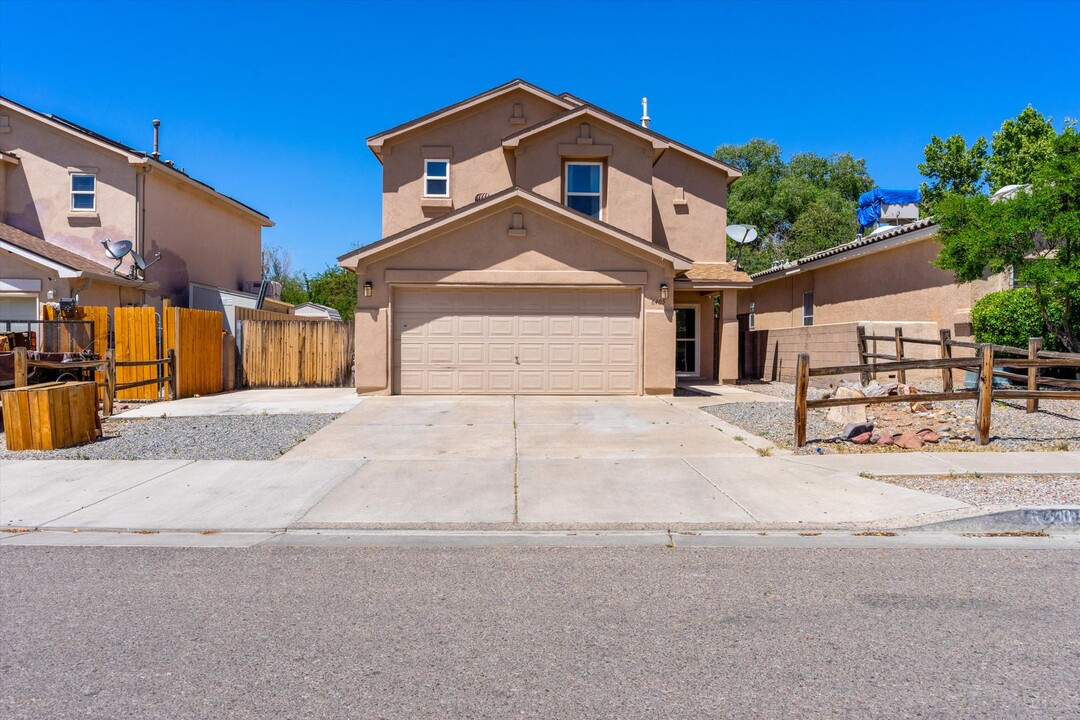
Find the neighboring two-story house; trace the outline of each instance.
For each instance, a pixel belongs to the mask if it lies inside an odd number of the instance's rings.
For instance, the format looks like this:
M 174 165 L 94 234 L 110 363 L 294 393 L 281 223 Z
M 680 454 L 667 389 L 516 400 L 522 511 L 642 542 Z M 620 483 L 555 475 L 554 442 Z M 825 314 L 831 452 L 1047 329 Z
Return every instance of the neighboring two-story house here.
M 738 377 L 737 289 L 751 286 L 750 278 L 726 261 L 726 192 L 740 172 L 711 157 L 639 125 L 565 94 L 557 95 L 517 80 L 371 137 L 367 144 L 383 165 L 383 238 L 341 257 L 338 262 L 358 275 L 356 378 L 360 393 L 627 394 L 670 393 L 682 377 L 691 382 L 734 381 Z
M 40 304 L 74 296 L 83 305 L 159 304 L 162 297 L 186 306 L 192 282 L 233 290 L 261 279 L 261 231 L 274 224 L 263 214 L 197 180 L 154 153 L 141 152 L 56 116 L 41 113 L 0 97 L 0 320 L 40 318 Z M 104 238 L 132 241 L 135 250 L 149 263 L 161 252 L 161 260 L 150 268 L 145 278 L 130 279 L 117 276 L 101 242 Z M 131 260 L 129 254 L 117 272 L 127 274 Z

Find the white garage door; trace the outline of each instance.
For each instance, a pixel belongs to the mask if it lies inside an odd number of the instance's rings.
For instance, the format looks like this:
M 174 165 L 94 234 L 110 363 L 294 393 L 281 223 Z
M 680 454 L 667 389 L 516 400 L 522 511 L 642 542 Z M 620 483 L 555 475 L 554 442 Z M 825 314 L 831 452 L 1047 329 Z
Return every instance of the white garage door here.
M 641 290 L 405 288 L 395 291 L 392 312 L 394 351 L 394 392 L 406 394 L 638 394 Z

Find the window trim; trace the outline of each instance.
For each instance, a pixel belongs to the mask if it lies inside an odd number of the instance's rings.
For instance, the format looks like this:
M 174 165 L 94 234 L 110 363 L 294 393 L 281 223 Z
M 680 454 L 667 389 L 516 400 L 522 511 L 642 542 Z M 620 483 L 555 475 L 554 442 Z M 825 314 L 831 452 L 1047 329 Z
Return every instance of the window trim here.
M 69 204 L 71 212 L 80 213 L 93 213 L 97 211 L 96 204 L 97 178 L 96 177 L 97 173 L 82 171 L 74 171 L 69 173 Z M 74 190 L 74 179 L 77 177 L 91 177 L 94 181 L 94 189 L 91 191 L 79 190 Z M 90 195 L 92 202 L 92 207 L 88 208 L 79 208 L 75 207 L 75 195 L 85 196 Z
M 576 161 L 565 161 L 563 171 L 563 205 L 569 208 L 569 198 L 571 194 L 576 197 L 596 197 L 599 201 L 599 213 L 596 219 L 604 222 L 604 187 L 605 163 L 593 160 L 587 161 Z M 568 179 L 570 166 L 595 166 L 599 168 L 599 191 L 595 193 L 589 192 L 570 192 Z
M 804 291 L 802 297 L 802 327 L 809 327 L 814 325 L 814 292 L 812 291 Z M 809 297 L 809 315 L 807 312 L 807 300 Z
M 676 377 L 700 377 L 701 326 L 701 306 L 694 304 L 676 304 L 673 310 L 694 310 L 694 334 L 693 338 L 680 338 L 676 337 L 675 341 L 677 346 L 680 342 L 688 342 L 692 341 L 694 343 L 693 366 L 693 371 L 676 371 Z
M 449 158 L 424 158 L 424 165 L 423 188 L 423 197 L 428 198 L 447 198 L 451 197 L 451 162 Z M 446 182 L 446 192 L 443 194 L 433 194 L 428 192 L 428 180 L 442 180 Z M 433 162 L 440 163 L 445 163 L 446 169 L 446 174 L 437 176 L 429 174 L 429 163 Z

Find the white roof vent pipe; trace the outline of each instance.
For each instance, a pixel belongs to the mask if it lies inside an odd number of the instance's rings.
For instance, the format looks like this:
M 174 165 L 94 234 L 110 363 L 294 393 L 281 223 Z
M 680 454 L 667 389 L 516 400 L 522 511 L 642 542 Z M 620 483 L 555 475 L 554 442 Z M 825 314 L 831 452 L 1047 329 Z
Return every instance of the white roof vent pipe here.
M 156 160 L 160 159 L 159 144 L 159 136 L 160 120 L 155 118 L 152 122 L 153 128 L 153 151 L 150 155 Z
M 643 97 L 642 100 L 643 114 L 641 118 L 641 125 L 645 128 L 649 128 L 650 118 L 648 114 L 648 101 L 647 97 Z

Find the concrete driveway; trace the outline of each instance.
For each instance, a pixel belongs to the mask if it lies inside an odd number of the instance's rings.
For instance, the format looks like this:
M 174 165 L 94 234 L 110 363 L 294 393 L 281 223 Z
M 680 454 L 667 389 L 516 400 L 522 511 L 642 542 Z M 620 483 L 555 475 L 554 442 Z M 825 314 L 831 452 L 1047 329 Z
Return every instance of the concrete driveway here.
M 372 397 L 282 456 L 284 461 L 350 460 L 361 465 L 298 521 L 297 527 L 397 527 L 426 524 L 632 525 L 646 523 L 742 525 L 807 522 L 821 524 L 874 521 L 963 508 L 962 503 L 828 469 L 795 464 L 783 458 L 761 458 L 747 443 L 735 440 L 733 430 L 692 404 L 661 397 Z

